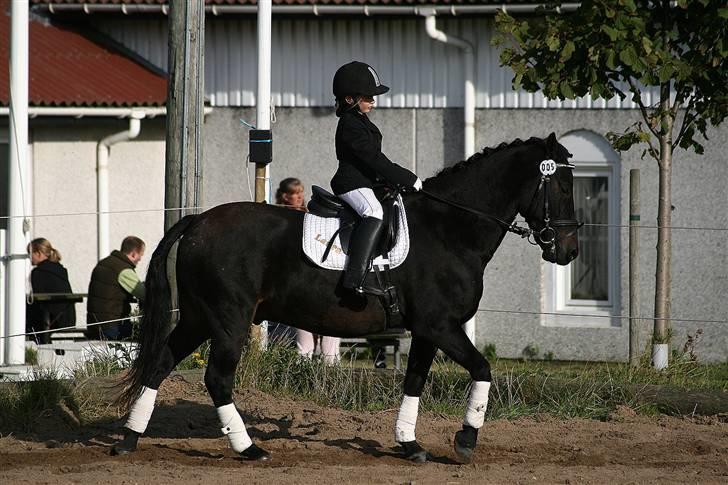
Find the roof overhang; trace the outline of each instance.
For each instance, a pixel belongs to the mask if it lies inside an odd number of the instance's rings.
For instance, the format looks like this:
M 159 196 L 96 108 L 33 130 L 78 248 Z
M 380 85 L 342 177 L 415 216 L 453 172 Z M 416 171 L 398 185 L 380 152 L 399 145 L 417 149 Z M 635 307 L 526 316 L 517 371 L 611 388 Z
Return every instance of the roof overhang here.
M 166 116 L 167 112 L 165 107 L 130 107 L 126 108 L 116 107 L 101 107 L 97 108 L 89 107 L 28 107 L 28 115 L 30 118 L 43 117 L 68 117 L 72 118 L 95 117 L 103 117 L 124 119 L 125 118 L 135 118 L 139 119 L 148 118 L 153 118 L 159 116 Z M 0 107 L 0 116 L 9 116 L 10 107 Z M 210 114 L 213 110 L 213 107 L 204 107 L 204 115 Z
M 547 3 L 511 4 L 502 3 L 489 5 L 446 5 L 392 6 L 368 5 L 272 5 L 272 14 L 309 15 L 317 16 L 330 15 L 353 15 L 366 16 L 383 15 L 416 16 L 432 14 L 458 16 L 456 15 L 494 14 L 500 11 L 512 13 L 531 13 L 540 8 L 548 7 Z M 168 4 L 158 5 L 113 3 L 115 4 L 98 4 L 80 3 L 76 4 L 62 3 L 49 3 L 45 4 L 37 4 L 32 8 L 55 13 L 81 13 L 92 14 L 97 13 L 130 14 L 168 14 L 169 8 Z M 205 11 L 215 16 L 229 14 L 256 14 L 258 10 L 257 5 L 206 5 Z M 555 8 L 559 12 L 576 10 L 580 6 L 580 2 L 569 2 Z

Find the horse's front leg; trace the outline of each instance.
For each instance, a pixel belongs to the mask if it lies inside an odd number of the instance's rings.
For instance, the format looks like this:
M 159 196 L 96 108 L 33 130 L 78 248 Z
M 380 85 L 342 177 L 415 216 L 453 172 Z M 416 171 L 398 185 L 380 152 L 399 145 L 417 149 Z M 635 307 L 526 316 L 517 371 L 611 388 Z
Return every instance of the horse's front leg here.
M 487 360 L 475 347 L 470 341 L 461 327 L 457 326 L 436 333 L 435 339 L 438 343 L 438 347 L 448 356 L 467 370 L 473 380 L 471 388 L 462 429 L 456 433 L 454 440 L 454 447 L 459 460 L 464 463 L 470 463 L 477 442 L 478 430 L 483 426 L 491 381 L 491 374 L 490 365 Z
M 437 349 L 432 343 L 420 337 L 414 336 L 412 341 L 408 358 L 408 364 L 404 384 L 404 395 L 395 427 L 395 440 L 402 446 L 406 458 L 418 464 L 427 461 L 427 453 L 416 440 L 415 431 L 420 397 L 429 371 Z

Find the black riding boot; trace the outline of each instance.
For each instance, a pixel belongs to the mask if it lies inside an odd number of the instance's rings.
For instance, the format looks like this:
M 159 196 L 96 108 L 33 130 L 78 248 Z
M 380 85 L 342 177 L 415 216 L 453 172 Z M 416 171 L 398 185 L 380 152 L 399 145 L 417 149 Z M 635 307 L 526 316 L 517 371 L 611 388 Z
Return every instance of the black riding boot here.
M 379 219 L 370 217 L 365 217 L 357 226 L 351 236 L 351 240 L 349 250 L 347 267 L 342 280 L 342 287 L 362 292 L 361 287 L 369 268 L 369 261 L 379 241 L 382 227 L 383 227 L 383 221 Z

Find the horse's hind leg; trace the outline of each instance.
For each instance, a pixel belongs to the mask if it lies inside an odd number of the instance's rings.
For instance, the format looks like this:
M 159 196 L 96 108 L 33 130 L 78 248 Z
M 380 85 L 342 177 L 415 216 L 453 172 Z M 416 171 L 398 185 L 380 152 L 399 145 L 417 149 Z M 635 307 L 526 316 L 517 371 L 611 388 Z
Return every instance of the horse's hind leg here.
M 145 431 L 152 414 L 158 389 L 163 381 L 179 363 L 200 345 L 204 342 L 207 337 L 200 328 L 187 324 L 187 320 L 180 320 L 169 336 L 165 345 L 160 354 L 156 370 L 146 383 L 140 395 L 134 402 L 131 408 L 124 432 L 124 438 L 113 445 L 111 451 L 111 455 L 122 455 L 136 450 L 138 439 Z
M 472 460 L 472 456 L 477 442 L 478 430 L 483 424 L 488 401 L 488 396 L 491 383 L 491 376 L 490 365 L 487 360 L 474 346 L 469 340 L 461 327 L 457 325 L 456 329 L 443 331 L 441 335 L 436 336 L 437 345 L 446 355 L 465 368 L 470 374 L 473 381 L 471 388 L 462 430 L 457 432 L 454 441 L 455 450 L 461 462 L 468 463 Z
M 243 420 L 236 408 L 232 398 L 235 370 L 240 359 L 243 346 L 247 338 L 249 323 L 244 323 L 244 331 L 234 331 L 212 339 L 210 354 L 207 370 L 205 374 L 205 384 L 216 408 L 221 425 L 223 434 L 227 435 L 233 450 L 241 455 L 242 459 L 264 461 L 270 459 L 270 454 L 253 443 L 247 433 Z
M 402 446 L 406 458 L 417 463 L 427 462 L 427 453 L 416 440 L 415 431 L 420 397 L 433 360 L 437 350 L 432 343 L 420 337 L 414 336 L 412 341 L 408 358 L 407 370 L 404 383 L 404 395 L 395 426 L 395 440 Z

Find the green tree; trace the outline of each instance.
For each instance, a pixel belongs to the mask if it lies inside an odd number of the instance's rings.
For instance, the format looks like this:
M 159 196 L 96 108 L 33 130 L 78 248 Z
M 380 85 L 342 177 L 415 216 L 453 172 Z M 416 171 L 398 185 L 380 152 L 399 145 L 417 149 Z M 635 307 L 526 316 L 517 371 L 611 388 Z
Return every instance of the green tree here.
M 643 1 L 639 0 L 586 0 L 573 12 L 557 13 L 557 3 L 544 8 L 537 16 L 515 18 L 501 11 L 496 18 L 497 35 L 496 44 L 504 46 L 501 56 L 501 64 L 512 68 L 515 74 L 513 85 L 531 91 L 541 91 L 550 99 L 572 99 L 589 94 L 595 98 L 630 97 L 640 109 L 641 119 L 621 133 L 608 133 L 607 137 L 617 151 L 625 151 L 636 145 L 643 146 L 642 158 L 648 155 L 657 161 L 659 170 L 658 232 L 656 273 L 654 338 L 657 343 L 669 340 L 669 327 L 671 292 L 671 176 L 674 150 L 679 147 L 703 154 L 703 147 L 697 138 L 706 139 L 708 125 L 718 126 L 725 119 L 727 108 L 728 76 L 727 55 L 728 9 L 724 0 Z M 651 106 L 643 103 L 642 90 L 659 86 L 659 101 Z

